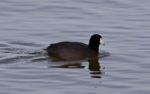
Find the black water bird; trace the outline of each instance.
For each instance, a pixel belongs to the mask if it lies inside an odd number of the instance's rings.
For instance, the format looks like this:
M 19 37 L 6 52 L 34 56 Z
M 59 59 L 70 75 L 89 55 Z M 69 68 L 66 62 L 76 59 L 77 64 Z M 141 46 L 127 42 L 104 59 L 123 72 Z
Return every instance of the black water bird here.
M 48 56 L 49 56 L 54 59 L 59 60 L 79 60 L 92 57 L 98 56 L 99 52 L 99 46 L 100 44 L 104 44 L 104 42 L 102 40 L 102 36 L 98 34 L 93 34 L 95 35 L 92 35 L 89 41 L 89 44 L 88 45 L 80 42 L 71 42 L 67 41 L 55 43 L 54 44 L 50 44 L 46 49 Z

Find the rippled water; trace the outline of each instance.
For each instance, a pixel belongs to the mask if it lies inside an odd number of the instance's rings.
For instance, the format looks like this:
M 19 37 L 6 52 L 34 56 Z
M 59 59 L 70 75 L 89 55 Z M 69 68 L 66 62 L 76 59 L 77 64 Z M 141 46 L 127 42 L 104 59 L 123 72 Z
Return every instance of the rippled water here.
M 111 94 L 112 92 L 115 94 L 150 94 L 150 57 L 150 19 L 150 0 L 1 0 L 0 3 L 0 94 Z M 48 59 L 43 50 L 51 43 L 68 40 L 73 41 L 79 41 L 84 43 L 88 43 L 89 37 L 95 33 L 100 33 L 104 38 L 107 45 L 100 48 L 105 53 L 110 53 L 110 55 L 97 61 L 86 61 L 60 62 L 55 62 Z M 71 65 L 69 68 L 67 64 Z M 96 62 L 94 63 L 88 63 L 90 62 Z

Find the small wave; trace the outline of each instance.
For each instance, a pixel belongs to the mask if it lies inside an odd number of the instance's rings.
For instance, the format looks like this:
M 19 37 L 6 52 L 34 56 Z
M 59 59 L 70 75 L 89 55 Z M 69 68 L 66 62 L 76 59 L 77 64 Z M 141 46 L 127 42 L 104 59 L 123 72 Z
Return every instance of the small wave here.
M 100 58 L 104 58 L 110 56 L 110 53 L 103 50 L 100 50 L 99 58 L 100 56 Z
M 41 47 L 43 45 L 31 42 L 27 42 L 17 41 L 13 41 L 11 42 L 10 43 L 10 44 L 17 45 L 27 46 L 36 47 Z
M 21 42 L 15 41 L 17 42 L 4 43 L 0 43 L 0 64 L 16 63 L 22 61 L 35 61 L 34 59 L 40 60 L 38 59 L 41 58 L 43 56 L 45 56 L 45 53 L 43 49 L 42 48 L 38 48 L 36 47 L 41 47 L 41 45 L 39 44 L 33 43 Z

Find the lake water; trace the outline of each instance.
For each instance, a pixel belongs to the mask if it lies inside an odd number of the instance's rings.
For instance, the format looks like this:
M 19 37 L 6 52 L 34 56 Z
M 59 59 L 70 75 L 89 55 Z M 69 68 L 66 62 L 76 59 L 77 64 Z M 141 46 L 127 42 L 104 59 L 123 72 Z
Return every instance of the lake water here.
M 0 0 L 0 94 L 111 94 L 113 91 L 113 94 L 150 94 L 150 24 L 150 0 Z M 51 43 L 68 40 L 71 41 L 77 41 L 85 43 L 88 43 L 89 37 L 96 33 L 101 34 L 104 38 L 106 45 L 99 48 L 107 54 L 107 56 L 100 58 L 94 66 L 98 66 L 98 69 L 92 69 L 92 64 L 87 61 L 61 62 L 55 62 L 48 59 L 43 50 Z M 68 62 L 72 64 L 72 67 L 67 67 Z

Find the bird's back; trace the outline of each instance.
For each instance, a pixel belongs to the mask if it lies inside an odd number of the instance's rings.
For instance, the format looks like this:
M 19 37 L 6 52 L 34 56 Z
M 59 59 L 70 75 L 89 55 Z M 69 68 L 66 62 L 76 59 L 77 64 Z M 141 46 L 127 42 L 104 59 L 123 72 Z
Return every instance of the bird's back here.
M 58 42 L 60 43 L 52 44 L 50 46 L 49 45 L 47 49 L 48 55 L 54 57 L 66 60 L 74 60 L 81 59 L 92 56 L 97 55 L 97 52 L 94 51 L 88 47 L 89 46 L 83 43 L 75 42 Z

